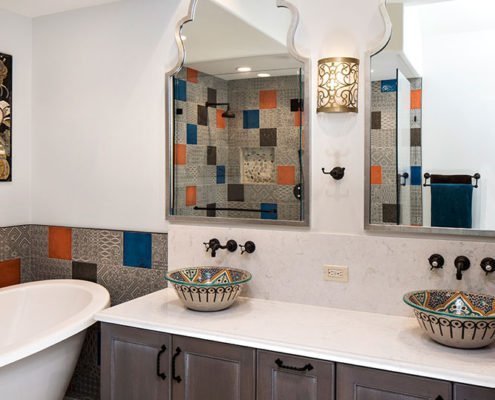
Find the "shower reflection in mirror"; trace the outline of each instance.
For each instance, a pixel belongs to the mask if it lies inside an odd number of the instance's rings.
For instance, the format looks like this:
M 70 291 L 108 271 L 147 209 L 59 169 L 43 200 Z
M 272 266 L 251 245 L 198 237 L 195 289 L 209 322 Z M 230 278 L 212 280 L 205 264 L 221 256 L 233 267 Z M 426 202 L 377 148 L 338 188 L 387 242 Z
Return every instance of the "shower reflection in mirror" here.
M 188 38 L 184 42 L 186 52 L 185 65 L 173 76 L 173 108 L 174 146 L 172 215 L 179 216 L 233 218 L 304 222 L 304 199 L 300 194 L 303 181 L 304 127 L 303 121 L 304 75 L 303 63 L 292 57 L 287 48 L 287 35 L 291 22 L 291 12 L 283 8 L 277 8 L 275 2 L 258 1 L 245 8 L 236 8 L 236 2 L 209 0 L 198 0 L 193 20 L 183 26 L 181 33 Z M 256 5 L 260 4 L 257 11 L 273 18 L 253 18 L 248 11 Z
M 495 38 L 495 6 L 492 0 L 451 0 L 439 1 L 390 2 L 387 7 L 392 23 L 392 37 L 386 47 L 371 58 L 370 207 L 370 223 L 415 226 L 495 230 L 495 158 L 492 153 L 495 146 L 495 125 L 492 120 L 495 107 L 495 75 L 491 70 L 495 61 L 495 53 L 491 51 Z M 479 181 L 474 179 L 475 174 L 481 175 Z

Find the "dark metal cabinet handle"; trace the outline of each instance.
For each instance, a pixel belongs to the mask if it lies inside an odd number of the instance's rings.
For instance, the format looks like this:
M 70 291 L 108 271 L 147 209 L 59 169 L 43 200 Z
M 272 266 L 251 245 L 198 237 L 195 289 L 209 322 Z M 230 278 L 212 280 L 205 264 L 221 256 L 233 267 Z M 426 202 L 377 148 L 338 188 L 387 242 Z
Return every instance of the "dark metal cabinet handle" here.
M 279 368 L 302 372 L 309 371 L 313 370 L 315 368 L 309 363 L 302 367 L 298 367 L 288 366 L 284 365 L 283 361 L 279 358 L 275 360 L 275 363 Z
M 179 346 L 178 348 L 177 346 L 175 354 L 173 355 L 172 362 L 172 379 L 179 383 L 183 380 L 182 379 L 180 376 L 176 376 L 176 360 L 177 358 L 181 353 L 182 352 Z
M 156 368 L 156 372 L 157 376 L 163 380 L 167 379 L 166 378 L 166 374 L 162 372 L 161 371 L 161 357 L 162 355 L 167 349 L 165 345 L 162 345 L 160 350 L 157 355 Z

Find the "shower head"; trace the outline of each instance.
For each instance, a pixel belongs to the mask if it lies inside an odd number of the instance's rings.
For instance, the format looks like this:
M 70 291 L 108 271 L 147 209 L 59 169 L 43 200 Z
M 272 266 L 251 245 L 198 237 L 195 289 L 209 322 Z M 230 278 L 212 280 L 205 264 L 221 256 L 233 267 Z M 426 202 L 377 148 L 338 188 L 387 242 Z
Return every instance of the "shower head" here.
M 230 119 L 235 118 L 235 113 L 233 113 L 230 109 L 230 103 L 220 103 L 206 102 L 206 107 L 215 106 L 227 106 L 227 108 L 225 112 L 222 115 L 223 118 L 228 118 Z

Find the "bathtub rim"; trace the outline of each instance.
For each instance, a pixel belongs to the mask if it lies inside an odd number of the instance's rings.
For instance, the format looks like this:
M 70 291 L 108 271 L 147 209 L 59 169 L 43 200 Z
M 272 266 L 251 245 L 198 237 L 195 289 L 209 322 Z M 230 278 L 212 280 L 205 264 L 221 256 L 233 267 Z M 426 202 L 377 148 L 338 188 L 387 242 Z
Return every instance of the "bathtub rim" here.
M 110 306 L 110 295 L 106 288 L 96 283 L 81 280 L 69 279 L 55 279 L 24 283 L 0 289 L 0 294 L 11 291 L 26 290 L 31 287 L 43 286 L 48 287 L 58 286 L 73 287 L 84 290 L 90 293 L 92 297 L 89 303 L 83 308 L 69 317 L 62 320 L 46 331 L 42 337 L 37 337 L 34 332 L 33 338 L 7 347 L 3 353 L 0 353 L 0 368 L 39 352 L 52 346 L 86 329 L 98 321 L 93 317 L 96 313 Z

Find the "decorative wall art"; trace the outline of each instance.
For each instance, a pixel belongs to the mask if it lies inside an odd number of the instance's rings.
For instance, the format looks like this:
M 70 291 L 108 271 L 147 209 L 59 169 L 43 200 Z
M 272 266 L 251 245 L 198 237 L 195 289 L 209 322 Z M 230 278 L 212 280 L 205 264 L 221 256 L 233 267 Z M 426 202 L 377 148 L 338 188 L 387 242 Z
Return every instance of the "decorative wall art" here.
M 12 89 L 12 56 L 0 53 L 0 182 L 12 181 L 12 135 L 11 131 L 12 123 L 11 119 Z

